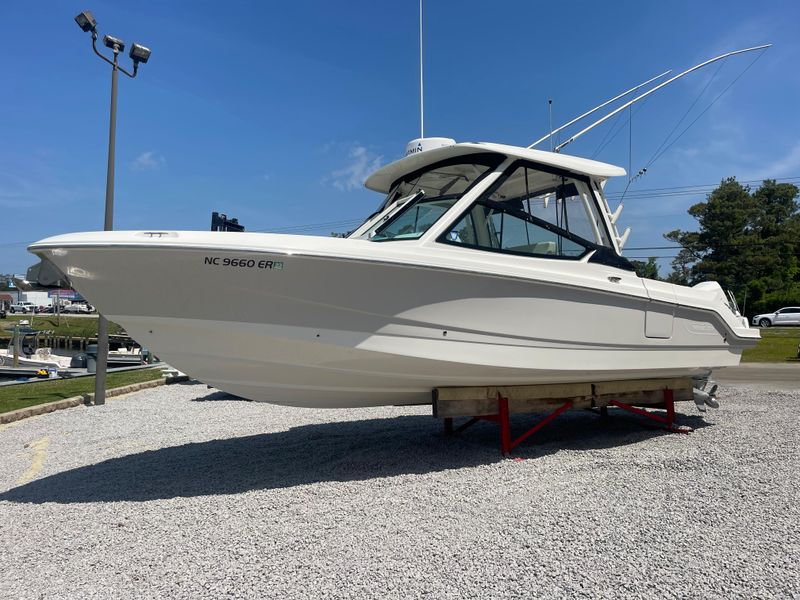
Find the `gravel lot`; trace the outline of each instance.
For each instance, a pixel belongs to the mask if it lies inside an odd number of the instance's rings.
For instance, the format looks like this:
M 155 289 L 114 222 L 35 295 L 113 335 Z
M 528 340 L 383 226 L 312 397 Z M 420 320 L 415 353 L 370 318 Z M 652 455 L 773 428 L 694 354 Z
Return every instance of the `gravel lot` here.
M 237 400 L 197 383 L 160 387 L 110 401 L 105 407 L 67 409 L 0 428 L 0 598 L 437 598 L 800 597 L 800 421 L 800 392 L 722 388 L 722 408 L 700 417 L 692 404 L 679 404 L 680 423 L 698 428 L 692 435 L 676 435 L 643 426 L 641 417 L 614 414 L 607 422 L 587 413 L 567 413 L 505 460 L 499 458 L 495 426 L 483 423 L 452 439 L 440 436 L 440 423 L 424 408 L 392 408 L 328 411 L 276 407 Z

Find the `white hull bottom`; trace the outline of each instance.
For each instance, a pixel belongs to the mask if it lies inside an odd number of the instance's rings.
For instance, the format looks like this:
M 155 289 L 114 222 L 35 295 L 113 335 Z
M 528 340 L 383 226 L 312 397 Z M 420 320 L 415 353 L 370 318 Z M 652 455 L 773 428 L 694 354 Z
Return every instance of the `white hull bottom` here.
M 539 347 L 482 343 L 478 352 L 475 344 L 457 341 L 375 334 L 368 336 L 351 332 L 226 321 L 111 315 L 107 318 L 124 326 L 129 333 L 144 345 L 156 349 L 160 358 L 191 376 L 217 388 L 248 399 L 284 405 L 318 408 L 362 407 L 399 404 L 428 404 L 434 387 L 481 385 L 515 385 L 568 382 L 584 382 L 686 376 L 707 373 L 710 368 L 737 365 L 741 351 L 723 347 L 677 348 L 669 346 L 630 348 L 546 344 Z M 480 364 L 469 360 L 480 355 Z M 444 354 L 454 360 L 440 360 Z

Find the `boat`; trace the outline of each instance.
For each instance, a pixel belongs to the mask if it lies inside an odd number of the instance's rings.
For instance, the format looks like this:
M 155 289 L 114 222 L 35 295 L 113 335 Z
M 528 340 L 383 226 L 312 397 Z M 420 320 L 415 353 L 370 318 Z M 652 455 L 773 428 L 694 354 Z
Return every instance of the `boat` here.
M 31 328 L 28 321 L 22 320 L 13 330 L 7 348 L 0 348 L 0 366 L 6 369 L 5 374 L 14 373 L 13 369 L 23 369 L 28 371 L 56 373 L 68 369 L 71 365 L 71 358 L 52 353 L 49 347 L 40 346 L 39 337 L 47 332 Z M 14 349 L 16 344 L 16 353 Z
M 734 297 L 712 281 L 689 287 L 640 278 L 622 252 L 630 231 L 617 229 L 622 204 L 612 211 L 603 192 L 608 179 L 627 175 L 623 168 L 561 152 L 572 141 L 667 85 L 703 67 L 735 55 L 768 49 L 769 44 L 728 52 L 698 64 L 640 93 L 641 88 L 668 75 L 669 70 L 604 102 L 525 147 L 486 142 L 472 143 L 424 136 L 422 90 L 420 85 L 420 137 L 407 145 L 404 157 L 375 171 L 364 184 L 384 197 L 377 210 L 344 238 L 244 232 L 112 231 L 67 234 L 44 239 L 28 248 L 43 260 L 28 274 L 43 283 L 64 278 L 108 318 L 122 325 L 137 342 L 190 376 L 236 396 L 290 406 L 337 408 L 432 403 L 432 389 L 450 386 L 499 386 L 693 377 L 697 405 L 716 405 L 709 377 L 714 369 L 737 365 L 744 350 L 757 344 L 759 334 L 739 312 Z M 633 92 L 639 94 L 547 151 L 534 147 Z M 209 281 L 229 292 L 224 305 L 206 292 Z
M 48 348 L 41 348 L 31 355 L 17 355 L 18 366 L 27 368 L 46 369 L 53 369 L 60 371 L 71 367 L 71 357 L 62 356 L 51 353 Z M 12 349 L 0 349 L 0 365 L 8 367 L 14 366 L 14 355 Z
M 738 364 L 742 352 L 760 338 L 715 281 L 688 287 L 638 277 L 621 252 L 626 232 L 621 235 L 602 189 L 609 178 L 626 174 L 620 167 L 561 153 L 493 143 L 463 143 L 431 138 L 412 141 L 405 157 L 376 171 L 365 181 L 368 188 L 386 196 L 379 209 L 346 238 L 239 232 L 111 231 L 60 235 L 34 243 L 28 249 L 63 272 L 75 288 L 105 315 L 171 365 L 208 384 L 241 397 L 278 404 L 309 407 L 349 407 L 430 403 L 433 387 L 473 385 L 516 385 L 680 377 L 707 378 L 711 370 Z M 229 291 L 226 307 L 205 293 L 209 280 Z

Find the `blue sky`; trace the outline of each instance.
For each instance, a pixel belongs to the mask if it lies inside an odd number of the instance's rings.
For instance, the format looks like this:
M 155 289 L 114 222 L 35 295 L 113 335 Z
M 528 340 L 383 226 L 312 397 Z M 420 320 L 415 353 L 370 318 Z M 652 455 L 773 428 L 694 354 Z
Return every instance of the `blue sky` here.
M 116 229 L 208 229 L 212 210 L 238 217 L 250 232 L 331 223 L 306 232 L 323 235 L 342 230 L 374 209 L 380 198 L 360 185 L 371 169 L 401 157 L 406 142 L 419 135 L 417 0 L 252 2 L 235 1 L 112 2 L 16 2 L 1 40 L 0 60 L 0 272 L 23 272 L 35 259 L 25 251 L 25 243 L 63 232 L 101 229 L 105 186 L 110 69 L 91 53 L 90 39 L 72 20 L 80 10 L 93 10 L 100 32 L 152 47 L 153 55 L 135 80 L 121 78 L 117 138 Z M 547 100 L 553 98 L 556 125 L 670 67 L 677 72 L 725 51 L 765 43 L 775 44 L 633 185 L 620 223 L 633 229 L 628 247 L 665 245 L 662 232 L 695 226 L 685 210 L 705 194 L 647 196 L 649 189 L 719 183 L 720 179 L 800 178 L 800 4 L 796 1 L 542 3 L 523 0 L 427 0 L 425 40 L 426 134 L 466 141 L 493 141 L 526 146 L 548 129 Z M 689 123 L 755 59 L 754 54 L 729 59 L 717 73 L 712 66 L 654 95 L 633 117 L 630 162 L 635 172 L 645 164 L 679 119 L 706 88 L 685 122 Z M 627 116 L 618 133 L 597 155 L 610 127 L 598 128 L 565 151 L 629 167 Z M 608 194 L 620 193 L 627 180 L 611 181 Z M 670 251 L 630 251 L 628 255 L 668 255 Z

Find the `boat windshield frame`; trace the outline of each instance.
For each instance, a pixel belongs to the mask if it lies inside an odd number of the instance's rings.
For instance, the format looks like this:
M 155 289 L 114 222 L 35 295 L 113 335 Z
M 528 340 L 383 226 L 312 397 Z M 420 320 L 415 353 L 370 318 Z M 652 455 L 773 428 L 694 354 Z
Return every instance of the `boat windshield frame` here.
M 454 205 L 492 173 L 508 158 L 504 154 L 480 152 L 461 155 L 433 163 L 406 174 L 394 181 L 386 198 L 378 211 L 369 217 L 367 221 L 391 208 L 394 202 L 398 200 L 396 196 L 400 185 L 405 182 L 412 182 L 421 178 L 425 173 L 453 165 L 472 165 L 485 167 L 484 171 L 479 174 L 463 191 L 456 194 L 445 194 L 437 196 L 421 195 L 412 201 L 406 203 L 374 228 L 368 241 L 382 242 L 395 241 L 416 240 L 423 236 L 430 228 L 444 216 L 449 213 Z M 411 209 L 420 205 L 445 200 L 453 202 L 448 207 L 421 231 L 415 231 L 412 235 L 378 238 L 380 232 L 387 229 Z M 360 235 L 365 236 L 371 232 L 367 231 Z
M 489 199 L 520 167 L 524 167 L 579 181 L 585 184 L 590 198 L 601 215 L 600 197 L 592 184 L 592 178 L 587 175 L 569 171 L 548 165 L 544 165 L 525 159 L 518 159 L 509 164 L 498 178 L 473 201 L 468 204 L 456 217 L 451 220 L 444 231 L 436 237 L 436 242 L 452 246 L 474 250 L 552 260 L 580 261 L 590 254 L 589 261 L 608 265 L 630 271 L 635 270 L 631 262 L 624 257 L 618 254 L 611 245 L 607 246 L 587 239 L 568 230 L 523 211 L 516 210 L 502 202 Z M 465 218 L 478 205 L 499 210 L 573 242 L 585 249 L 580 255 L 535 254 L 518 252 L 508 249 L 483 246 L 454 241 L 448 237 L 453 228 Z M 606 239 L 612 240 L 606 221 L 602 217 L 597 226 L 602 226 Z

